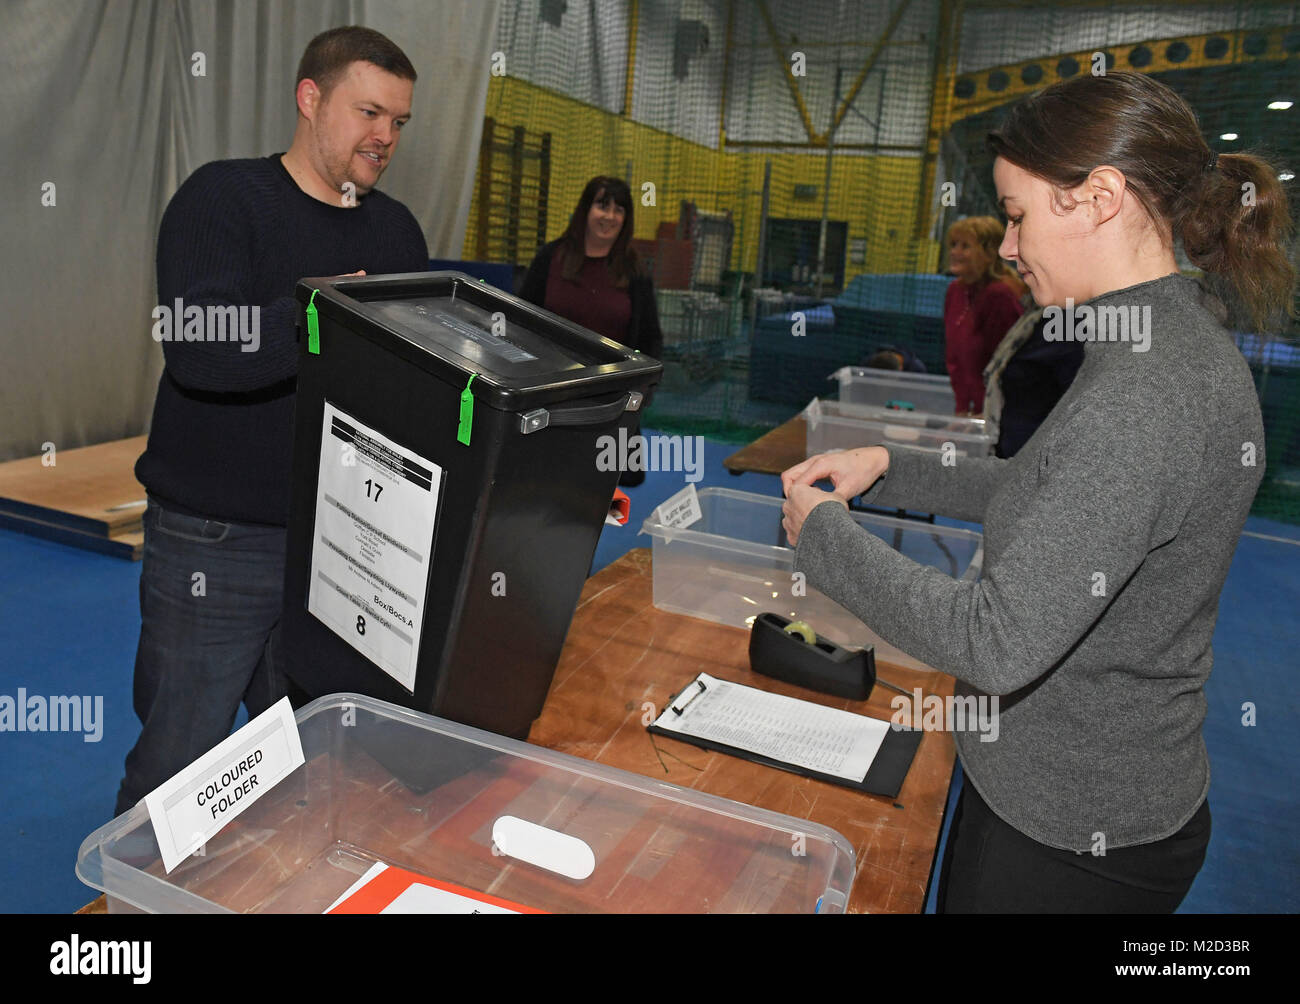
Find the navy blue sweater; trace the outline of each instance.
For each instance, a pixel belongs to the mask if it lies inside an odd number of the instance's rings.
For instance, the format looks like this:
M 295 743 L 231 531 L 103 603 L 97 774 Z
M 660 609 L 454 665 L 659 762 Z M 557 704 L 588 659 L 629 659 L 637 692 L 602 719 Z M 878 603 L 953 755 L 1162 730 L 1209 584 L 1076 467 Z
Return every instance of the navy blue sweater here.
M 256 351 L 245 351 L 240 341 L 162 341 L 165 364 L 158 391 L 147 449 L 136 464 L 136 476 L 153 497 L 183 512 L 230 521 L 284 526 L 287 520 L 297 364 L 295 283 L 302 277 L 342 274 L 364 269 L 368 274 L 422 271 L 428 268 L 427 246 L 418 222 L 402 204 L 378 191 L 369 192 L 353 209 L 325 204 L 300 190 L 276 154 L 266 158 L 212 162 L 196 170 L 175 193 L 162 217 L 157 248 L 158 304 L 171 308 L 178 297 L 186 305 L 260 306 L 260 332 Z
M 1005 459 L 1014 456 L 1032 436 L 1068 389 L 1084 360 L 1084 344 L 1080 342 L 1049 342 L 1044 338 L 1045 319 L 1040 318 L 1031 335 L 1008 361 L 1000 377 L 1004 403 L 999 423 L 1000 435 L 995 455 Z

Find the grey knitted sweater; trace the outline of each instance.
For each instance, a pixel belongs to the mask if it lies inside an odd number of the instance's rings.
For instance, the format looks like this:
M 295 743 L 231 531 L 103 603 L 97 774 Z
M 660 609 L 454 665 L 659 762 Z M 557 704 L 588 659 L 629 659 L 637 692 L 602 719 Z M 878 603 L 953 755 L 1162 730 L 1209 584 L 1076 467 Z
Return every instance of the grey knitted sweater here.
M 1264 429 L 1252 377 L 1239 351 L 1205 304 L 1195 281 L 1176 274 L 1099 296 L 1089 306 L 1150 308 L 1147 352 L 1135 341 L 1090 341 L 1075 382 L 1026 446 L 1011 460 L 953 457 L 890 446 L 890 469 L 864 497 L 867 502 L 923 510 L 984 524 L 985 560 L 980 581 L 958 581 L 906 558 L 857 526 L 839 504 L 820 504 L 809 514 L 799 539 L 794 567 L 890 643 L 958 680 L 957 693 L 1000 695 L 999 735 L 986 743 L 974 731 L 954 734 L 966 775 L 996 814 L 1025 835 L 1053 847 L 1084 852 L 1096 847 L 1099 832 L 1108 848 L 1158 841 L 1183 827 L 1209 791 L 1209 766 L 1201 731 L 1219 597 L 1238 538 L 1263 472 Z

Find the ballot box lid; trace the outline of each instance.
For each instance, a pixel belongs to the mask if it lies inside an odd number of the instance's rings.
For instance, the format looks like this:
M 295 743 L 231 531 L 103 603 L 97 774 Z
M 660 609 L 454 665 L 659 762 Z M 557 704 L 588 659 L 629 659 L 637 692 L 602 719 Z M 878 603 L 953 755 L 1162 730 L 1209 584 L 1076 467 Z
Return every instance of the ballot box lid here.
M 106 893 L 111 909 L 156 912 L 328 912 L 362 900 L 357 882 L 383 865 L 415 890 L 432 890 L 454 909 L 478 903 L 523 912 L 844 912 L 854 872 L 854 851 L 843 836 L 825 826 L 676 786 L 354 694 L 335 694 L 315 700 L 295 713 L 305 761 L 169 873 L 165 871 L 144 802 L 89 835 L 80 848 L 76 869 L 81 881 Z M 373 885 L 366 890 L 370 907 L 385 902 Z
M 461 387 L 474 373 L 473 396 L 504 410 L 652 384 L 663 370 L 660 362 L 461 272 L 443 271 L 359 277 L 304 278 L 295 289 L 301 311 L 314 304 L 321 325 L 320 356 L 328 356 L 330 339 L 338 327 L 375 342 L 421 368 Z M 299 316 L 305 330 L 305 313 Z

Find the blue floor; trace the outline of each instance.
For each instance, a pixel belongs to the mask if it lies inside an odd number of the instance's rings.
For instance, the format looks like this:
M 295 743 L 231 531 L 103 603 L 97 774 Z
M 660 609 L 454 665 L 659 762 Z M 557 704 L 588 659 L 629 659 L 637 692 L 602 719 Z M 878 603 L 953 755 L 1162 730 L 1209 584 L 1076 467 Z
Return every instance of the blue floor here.
M 1 733 L 0 833 L 8 848 L 0 858 L 0 912 L 69 912 L 96 895 L 78 881 L 72 870 L 81 840 L 110 816 L 124 758 L 139 729 L 131 707 L 131 673 L 139 625 L 137 596 L 140 565 L 0 530 L 0 695 L 14 696 L 20 686 L 30 694 L 103 696 L 102 739 L 91 744 L 79 733 Z M 1209 710 L 1204 732 L 1211 756 L 1213 833 L 1207 861 L 1182 908 L 1188 912 L 1300 912 L 1300 853 L 1294 835 L 1300 828 L 1300 771 L 1294 749 L 1300 725 L 1295 676 L 1300 663 L 1300 528 L 1251 519 L 1246 530 L 1298 543 L 1242 537 L 1222 598 L 1215 642 L 1216 666 L 1207 687 Z M 633 511 L 628 527 L 606 527 L 597 548 L 594 568 L 600 569 L 633 547 L 648 547 L 651 539 L 636 532 L 649 510 L 683 486 L 682 474 L 651 472 L 643 485 L 629 490 Z M 706 440 L 704 487 L 715 485 L 774 495 L 781 493 L 778 478 L 765 475 L 730 476 L 721 463 L 737 446 Z M 1257 724 L 1243 726 L 1243 703 L 1254 703 Z M 950 810 L 960 786 L 957 780 L 950 791 Z

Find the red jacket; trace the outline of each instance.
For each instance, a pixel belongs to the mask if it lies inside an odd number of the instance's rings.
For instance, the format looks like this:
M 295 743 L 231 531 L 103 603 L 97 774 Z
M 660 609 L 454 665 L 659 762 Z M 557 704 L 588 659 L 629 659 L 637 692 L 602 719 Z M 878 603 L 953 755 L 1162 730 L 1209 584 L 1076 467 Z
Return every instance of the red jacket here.
M 949 285 L 945 298 L 944 315 L 946 364 L 954 392 L 956 413 L 979 412 L 983 409 L 984 389 L 982 373 L 998 344 L 1023 311 L 1015 292 L 1003 281 L 995 280 L 980 286 L 968 285 L 956 280 Z

